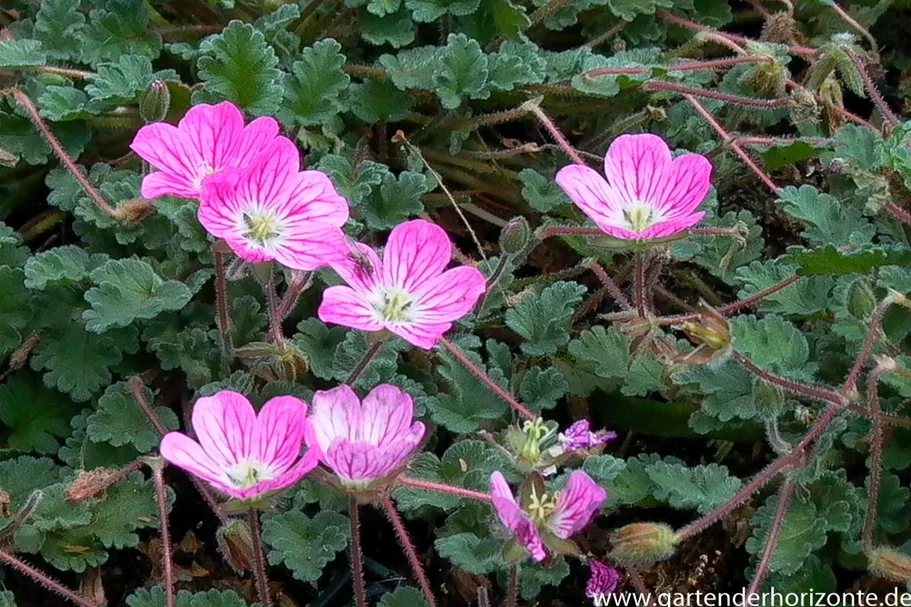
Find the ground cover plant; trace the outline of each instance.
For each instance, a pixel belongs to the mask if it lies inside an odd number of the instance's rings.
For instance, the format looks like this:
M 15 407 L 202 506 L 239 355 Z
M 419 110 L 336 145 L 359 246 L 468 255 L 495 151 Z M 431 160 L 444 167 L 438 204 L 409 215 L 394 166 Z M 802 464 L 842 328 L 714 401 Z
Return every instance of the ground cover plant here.
M 0 606 L 241 607 L 245 605 L 580 605 L 627 589 L 657 598 L 665 592 L 890 592 L 911 582 L 911 417 L 905 407 L 911 397 L 911 122 L 907 122 L 911 8 L 904 1 L 512 0 L 5 0 L 0 18 Z

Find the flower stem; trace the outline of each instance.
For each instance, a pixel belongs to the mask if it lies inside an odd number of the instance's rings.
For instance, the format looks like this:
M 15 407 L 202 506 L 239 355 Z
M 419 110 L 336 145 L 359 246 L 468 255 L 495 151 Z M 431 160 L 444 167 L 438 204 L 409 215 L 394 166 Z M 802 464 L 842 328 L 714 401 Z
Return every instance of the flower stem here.
M 632 305 L 629 300 L 611 276 L 592 258 L 583 262 L 583 265 L 591 270 L 598 278 L 603 285 L 620 306 L 623 310 L 632 310 Z
M 287 318 L 291 313 L 299 300 L 302 294 L 308 287 L 311 283 L 311 277 L 309 273 L 301 272 L 297 272 L 288 286 L 279 306 L 279 318 L 283 320 Z
M 487 494 L 478 492 L 450 485 L 415 479 L 404 475 L 397 476 L 397 482 L 403 485 L 432 491 L 436 491 L 446 493 L 480 501 L 491 502 L 491 497 Z
M 640 595 L 647 598 L 647 605 L 651 607 L 654 603 L 653 597 L 651 592 L 646 585 L 641 575 L 636 567 L 632 566 L 629 566 L 625 569 L 633 586 Z
M 834 1 L 829 4 L 838 15 L 847 23 L 856 30 L 869 42 L 874 53 L 878 53 L 878 45 L 876 40 L 868 30 L 837 4 L 838 3 Z
M 278 345 L 284 343 L 284 337 L 282 327 L 282 319 L 280 311 L 280 307 L 276 291 L 274 276 L 270 276 L 269 280 L 264 283 L 263 288 L 266 295 L 267 301 L 269 319 L 270 335 L 274 343 Z
M 544 111 L 535 99 L 522 105 L 524 109 L 534 114 L 564 151 L 572 160 L 575 163 L 583 166 L 587 166 L 579 154 L 568 141 L 559 129 Z
M 8 90 L 20 105 L 25 109 L 31 120 L 55 154 L 77 181 L 85 192 L 102 212 L 115 219 L 119 219 L 119 215 L 116 209 L 108 203 L 100 193 L 77 166 L 66 151 L 40 115 L 39 111 L 27 94 L 19 89 L 14 88 Z
M 222 346 L 226 357 L 230 360 L 233 356 L 233 349 L 232 327 L 227 292 L 226 259 L 226 255 L 218 250 L 216 245 L 213 249 L 215 277 L 215 293 L 216 305 L 219 322 L 218 322 L 222 340 Z
M 384 339 L 378 339 L 372 343 L 367 351 L 347 378 L 345 382 L 348 386 L 353 386 L 366 369 L 377 354 L 385 341 Z
M 578 226 L 547 226 L 537 230 L 535 236 L 537 240 L 542 241 L 553 236 L 606 236 L 605 232 L 597 228 L 593 228 Z
M 163 460 L 155 458 L 150 463 L 158 501 L 161 533 L 161 554 L 164 577 L 165 594 L 167 607 L 175 607 L 176 603 L 174 588 L 174 578 L 172 560 L 172 553 L 168 520 L 168 510 L 166 490 L 163 478 Z
M 880 365 L 869 375 L 867 389 L 868 409 L 872 426 L 870 441 L 870 484 L 865 522 L 862 535 L 864 550 L 869 554 L 874 548 L 873 542 L 878 510 L 878 498 L 881 486 L 884 431 L 879 399 L 878 384 L 882 375 L 890 369 Z
M 57 594 L 82 607 L 99 607 L 95 602 L 69 589 L 37 569 L 20 560 L 11 554 L 0 548 L 0 560 L 32 579 L 48 590 Z
M 859 354 L 846 380 L 841 388 L 841 394 L 847 394 L 853 392 L 864 366 L 869 358 L 878 337 L 883 318 L 893 302 L 891 298 L 887 297 L 878 304 L 870 318 L 868 332 Z
M 510 405 L 514 410 L 528 419 L 534 420 L 538 417 L 533 413 L 524 405 L 519 402 L 495 382 L 482 370 L 474 363 L 456 346 L 444 338 L 441 337 L 439 341 L 463 366 L 471 372 L 498 396 Z
M 911 224 L 911 213 L 903 209 L 895 203 L 889 202 L 891 203 L 887 203 L 885 207 L 893 217 L 907 224 Z
M 783 483 L 780 489 L 777 507 L 760 561 L 746 594 L 747 598 L 753 596 L 760 588 L 768 572 L 778 545 L 780 536 L 794 492 L 795 483 L 788 477 Z
M 363 557 L 360 539 L 359 506 L 356 497 L 352 495 L 349 502 L 349 516 L 351 540 L 351 553 L 353 577 L 353 583 L 357 607 L 367 607 L 367 603 L 363 565 Z
M 718 312 L 725 315 L 741 310 L 767 298 L 795 283 L 803 277 L 798 275 L 794 275 L 781 282 L 744 299 L 718 308 Z M 671 325 L 698 320 L 700 314 L 696 313 L 664 317 L 655 319 L 653 324 L 662 325 Z
M 881 94 L 876 84 L 870 76 L 866 67 L 856 53 L 848 51 L 848 55 L 859 73 L 869 94 L 871 99 L 879 110 L 885 120 L 889 122 L 894 127 L 901 123 L 889 107 L 887 103 Z
M 756 376 L 765 381 L 806 397 L 826 401 L 838 407 L 844 407 L 847 403 L 847 399 L 841 394 L 826 387 L 811 385 L 775 375 L 761 368 L 740 352 L 734 352 L 734 358 Z
M 269 595 L 267 572 L 261 536 L 261 530 L 259 512 L 256 508 L 252 508 L 248 510 L 248 523 L 251 533 L 253 548 L 253 567 L 260 604 L 264 607 L 271 607 L 271 599 Z
M 736 56 L 722 59 L 656 66 L 664 70 L 673 72 L 684 71 L 695 71 L 721 69 L 742 64 L 768 63 L 774 60 L 770 57 L 766 56 Z M 591 70 L 581 75 L 587 78 L 595 78 L 608 75 L 641 74 L 648 74 L 655 68 L 651 67 L 617 67 L 615 68 L 600 68 Z
M 386 514 L 394 528 L 400 544 L 405 553 L 417 581 L 429 606 L 434 607 L 437 605 L 433 591 L 413 544 L 400 516 L 390 497 L 386 496 L 382 500 L 383 507 Z
M 707 89 L 699 89 L 674 83 L 652 80 L 643 84 L 643 90 L 654 92 L 674 92 L 680 94 L 717 100 L 727 103 L 764 109 L 778 109 L 790 106 L 792 102 L 789 98 L 769 99 L 740 96 Z
M 519 569 L 518 564 L 510 565 L 508 583 L 507 598 L 506 607 L 517 607 L 519 590 Z
M 635 299 L 637 311 L 640 318 L 647 318 L 648 312 L 646 284 L 646 269 L 647 261 L 644 253 L 637 253 L 635 257 L 634 286 Z

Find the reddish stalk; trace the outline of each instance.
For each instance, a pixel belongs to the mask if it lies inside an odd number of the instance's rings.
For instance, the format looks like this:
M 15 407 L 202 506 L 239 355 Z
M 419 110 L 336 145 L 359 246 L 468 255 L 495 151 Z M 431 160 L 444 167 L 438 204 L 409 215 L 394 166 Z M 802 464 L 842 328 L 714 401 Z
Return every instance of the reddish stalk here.
M 857 124 L 865 127 L 879 134 L 880 130 L 871 123 L 843 108 L 837 105 L 835 106 L 831 106 L 831 110 L 835 111 L 843 117 Z M 786 82 L 786 86 L 791 89 L 800 90 L 810 93 L 812 95 L 806 88 L 793 80 L 789 79 Z
M 778 109 L 790 106 L 792 102 L 789 98 L 768 99 L 740 96 L 707 89 L 699 89 L 669 82 L 653 80 L 643 84 L 643 89 L 649 91 L 673 92 L 698 97 L 713 99 L 736 105 L 741 105 L 766 109 Z M 729 135 L 728 140 L 734 141 Z
M 32 579 L 51 592 L 55 593 L 64 598 L 81 607 L 99 607 L 96 603 L 64 586 L 37 569 L 22 561 L 0 548 L 0 560 Z
M 885 207 L 887 211 L 897 219 L 907 224 L 911 224 L 911 214 L 900 207 L 894 203 L 888 202 Z
M 706 109 L 701 103 L 692 96 L 687 94 L 683 96 L 703 117 L 719 135 L 768 188 L 777 193 L 778 187 L 771 179 L 750 157 L 734 140 L 732 136 L 724 129 Z
M 522 108 L 534 114 L 564 151 L 572 160 L 576 164 L 587 166 L 579 154 L 568 141 L 559 129 L 538 104 L 535 100 L 523 104 Z
M 348 377 L 345 383 L 350 386 L 354 385 L 364 371 L 369 365 L 381 348 L 385 340 L 377 340 L 372 343 L 367 351 Z
M 538 417 L 525 406 L 519 402 L 495 382 L 457 347 L 446 339 L 441 337 L 439 341 L 446 349 L 450 353 L 467 369 L 475 375 L 479 379 L 499 397 L 509 404 L 514 410 L 528 419 L 534 420 Z
M 646 269 L 647 261 L 644 253 L 639 253 L 635 255 L 634 287 L 636 307 L 639 317 L 645 319 L 648 315 L 648 297 L 646 285 Z
M 156 490 L 161 528 L 161 547 L 162 553 L 161 557 L 164 575 L 164 585 L 167 607 L 175 607 L 176 603 L 174 588 L 174 578 L 172 560 L 172 553 L 168 520 L 168 513 L 167 498 L 163 476 L 163 461 L 157 458 L 150 459 L 150 466 Z
M 519 587 L 519 568 L 517 564 L 510 565 L 509 574 L 506 607 L 517 607 L 518 603 Z
M 887 297 L 878 304 L 870 318 L 868 332 L 863 344 L 860 352 L 846 380 L 841 388 L 841 393 L 846 395 L 854 391 L 858 379 L 865 365 L 871 354 L 877 338 L 882 321 L 888 309 L 893 303 L 891 298 Z
M 397 476 L 397 482 L 402 485 L 428 490 L 446 493 L 480 501 L 491 502 L 491 497 L 487 494 L 478 492 L 450 485 L 415 479 L 404 475 Z
M 770 568 L 775 553 L 778 546 L 779 540 L 793 495 L 795 486 L 794 482 L 789 477 L 783 483 L 779 491 L 779 500 L 766 543 L 758 566 L 746 594 L 747 598 L 757 593 L 763 582 Z
M 422 591 L 429 607 L 436 607 L 437 603 L 431 586 L 419 557 L 401 518 L 395 506 L 390 498 L 386 496 L 382 500 L 383 509 L 394 528 L 400 544 L 411 566 L 412 572 Z
M 721 69 L 742 64 L 767 63 L 772 61 L 772 57 L 764 56 L 739 56 L 714 60 L 656 66 L 658 68 L 673 72 L 688 71 L 696 71 Z M 638 74 L 650 73 L 653 67 L 631 67 L 621 68 L 598 68 L 584 73 L 582 77 L 594 78 L 607 75 Z
M 802 276 L 794 275 L 781 282 L 744 299 L 718 308 L 718 312 L 725 315 L 735 312 L 759 302 L 781 291 L 800 280 Z M 697 313 L 658 318 L 653 321 L 658 325 L 671 325 L 698 320 L 700 315 Z
M 626 567 L 626 571 L 634 588 L 642 596 L 647 597 L 647 605 L 650 607 L 654 604 L 654 599 L 651 592 L 646 585 L 637 568 L 633 566 Z
M 222 340 L 222 346 L 226 357 L 230 359 L 233 355 L 233 349 L 232 327 L 227 292 L 226 259 L 226 255 L 218 250 L 218 244 L 213 247 L 215 279 L 215 300 L 219 323 L 219 328 Z
M 834 1 L 829 4 L 838 15 L 847 23 L 858 32 L 869 42 L 874 53 L 878 53 L 878 45 L 876 40 L 871 33 L 842 8 Z
M 25 109 L 31 120 L 55 154 L 77 181 L 83 190 L 94 202 L 101 211 L 113 218 L 119 219 L 119 215 L 115 208 L 109 203 L 104 198 L 74 162 L 40 115 L 39 111 L 29 97 L 22 90 L 14 88 L 8 90 L 20 105 Z
M 874 548 L 874 535 L 878 510 L 878 498 L 881 486 L 884 433 L 883 420 L 880 408 L 878 384 L 882 375 L 890 370 L 890 365 L 881 364 L 869 375 L 867 387 L 868 412 L 872 424 L 870 446 L 870 484 L 865 522 L 862 537 L 865 552 L 870 553 Z
M 858 56 L 853 52 L 848 51 L 848 54 L 860 75 L 869 94 L 872 100 L 884 118 L 894 127 L 900 124 L 899 120 L 892 111 L 881 94 L 877 86 L 870 76 L 866 67 Z M 833 2 L 833 6 L 836 6 Z
M 847 405 L 847 399 L 841 394 L 825 387 L 811 385 L 775 375 L 761 368 L 740 352 L 734 352 L 733 358 L 755 375 L 765 381 L 806 397 L 828 402 L 838 407 L 843 407 Z
M 269 594 L 267 573 L 261 534 L 259 511 L 252 507 L 248 512 L 248 523 L 251 533 L 253 548 L 253 566 L 256 584 L 260 603 L 262 607 L 271 607 L 271 598 Z
M 349 514 L 351 541 L 351 553 L 353 577 L 353 582 L 357 607 L 367 607 L 366 591 L 363 564 L 363 556 L 360 539 L 359 507 L 356 497 L 352 495 L 349 502 Z
M 602 284 L 621 307 L 625 310 L 632 310 L 632 304 L 617 284 L 605 270 L 600 265 L 595 259 L 590 259 L 583 262 L 583 265 L 591 270 L 598 278 Z

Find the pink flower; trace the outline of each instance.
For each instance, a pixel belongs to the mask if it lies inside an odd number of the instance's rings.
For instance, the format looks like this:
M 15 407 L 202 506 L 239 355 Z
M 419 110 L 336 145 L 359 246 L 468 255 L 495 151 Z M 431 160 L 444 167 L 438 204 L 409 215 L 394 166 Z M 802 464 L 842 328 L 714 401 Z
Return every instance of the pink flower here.
M 415 346 L 426 349 L 432 348 L 453 323 L 469 313 L 486 288 L 484 276 L 479 270 L 465 266 L 445 270 L 451 260 L 452 244 L 443 229 L 425 220 L 413 220 L 401 224 L 392 230 L 381 260 L 373 249 L 360 243 L 341 263 L 331 264 L 349 286 L 334 286 L 325 290 L 318 314 L 322 321 L 368 331 L 388 330 Z
M 542 561 L 546 556 L 543 546 L 541 531 L 561 539 L 567 539 L 588 525 L 607 499 L 607 492 L 581 470 L 572 472 L 564 490 L 552 496 L 531 494 L 526 511 L 519 505 L 502 474 L 496 471 L 491 475 L 490 488 L 494 508 L 504 526 L 511 530 L 535 561 Z
M 590 578 L 586 587 L 586 596 L 593 599 L 600 596 L 613 593 L 617 587 L 621 576 L 618 570 L 599 561 L 594 560 L 590 562 Z
M 199 442 L 180 432 L 170 432 L 161 440 L 160 453 L 167 461 L 205 480 L 218 489 L 236 499 L 249 500 L 292 486 L 317 465 L 319 460 L 319 449 L 310 449 L 301 457 L 301 448 L 308 425 L 306 403 L 291 396 L 276 397 L 267 402 L 257 415 L 251 403 L 241 394 L 230 391 L 221 391 L 212 396 L 200 398 L 193 409 L 191 422 Z
M 395 386 L 385 384 L 376 387 L 361 401 L 349 386 L 343 385 L 329 391 L 317 391 L 313 398 L 313 411 L 307 436 L 307 443 L 319 447 L 322 461 L 336 473 L 344 486 L 353 489 L 364 489 L 404 466 L 408 457 L 416 450 L 424 435 L 424 423 L 414 421 L 414 409 L 412 397 Z
M 705 197 L 710 187 L 711 164 L 703 155 L 685 154 L 673 159 L 667 145 L 659 136 L 647 134 L 621 136 L 614 140 L 606 154 L 604 172 L 607 179 L 591 168 L 577 164 L 561 168 L 556 177 L 556 181 L 574 203 L 606 233 L 618 239 L 636 240 L 668 237 L 693 226 L 700 221 L 706 213 L 695 211 Z
M 572 424 L 560 437 L 562 443 L 566 452 L 584 449 L 588 449 L 601 447 L 617 437 L 617 433 L 607 431 L 591 432 L 590 427 L 590 421 L 583 419 Z
M 216 105 L 200 104 L 191 108 L 176 127 L 163 121 L 142 127 L 136 135 L 130 147 L 134 152 L 159 170 L 145 177 L 141 189 L 142 196 L 150 199 L 171 195 L 186 198 L 199 198 L 204 178 L 228 168 L 246 166 L 260 154 L 268 153 L 273 143 L 280 139 L 278 123 L 271 117 L 260 117 L 244 127 L 244 118 L 239 108 L 230 102 L 223 102 Z M 286 169 L 296 171 L 300 168 L 299 159 L 285 158 L 296 161 Z
M 539 531 L 532 519 L 518 504 L 502 473 L 498 471 L 492 474 L 490 480 L 490 490 L 494 508 L 502 524 L 510 530 L 535 561 L 541 561 L 545 559 L 546 555 Z
M 198 215 L 199 221 L 210 234 L 224 239 L 239 256 L 249 262 L 277 261 L 283 265 L 296 270 L 311 270 L 345 258 L 347 251 L 341 226 L 348 220 L 349 212 L 347 201 L 338 194 L 327 175 L 318 171 L 298 171 L 299 153 L 291 140 L 282 138 L 273 143 L 269 154 L 261 156 L 245 169 L 227 169 L 217 177 L 206 180 L 202 192 Z

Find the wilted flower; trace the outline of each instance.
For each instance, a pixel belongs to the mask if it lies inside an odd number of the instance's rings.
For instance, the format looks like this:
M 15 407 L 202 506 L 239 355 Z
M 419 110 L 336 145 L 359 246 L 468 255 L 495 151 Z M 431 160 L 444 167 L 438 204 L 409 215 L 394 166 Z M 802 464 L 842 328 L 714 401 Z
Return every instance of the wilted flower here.
M 519 542 L 536 561 L 542 561 L 546 556 L 544 546 L 550 536 L 564 541 L 588 525 L 607 499 L 607 492 L 583 471 L 577 470 L 571 473 L 564 490 L 556 492 L 551 497 L 544 493 L 538 494 L 533 485 L 527 504 L 519 505 L 502 474 L 496 471 L 491 475 L 490 484 L 493 505 L 502 523 L 513 532 Z
M 260 117 L 245 126 L 243 114 L 235 104 L 226 101 L 215 105 L 202 104 L 192 107 L 176 127 L 163 121 L 141 127 L 130 146 L 135 153 L 159 170 L 144 177 L 141 190 L 142 197 L 150 199 L 170 195 L 186 198 L 199 198 L 204 179 L 227 168 L 246 166 L 261 154 L 270 154 L 272 144 L 285 138 L 279 136 L 279 124 L 271 117 Z M 285 167 L 289 171 L 297 171 L 300 167 L 298 158 L 294 163 Z
M 392 230 L 381 260 L 373 249 L 363 244 L 350 245 L 352 249 L 341 262 L 333 262 L 332 266 L 349 286 L 333 286 L 325 290 L 318 314 L 322 321 L 367 331 L 388 330 L 415 346 L 426 349 L 432 348 L 453 323 L 469 313 L 486 288 L 485 276 L 478 270 L 466 265 L 446 270 L 452 256 L 452 244 L 443 229 L 425 220 L 413 220 L 401 224 Z
M 616 590 L 621 576 L 619 572 L 615 568 L 593 559 L 590 563 L 590 577 L 586 587 L 586 596 L 593 599 L 597 597 L 612 593 Z
M 695 211 L 705 197 L 710 187 L 711 164 L 703 155 L 685 154 L 674 159 L 667 145 L 660 137 L 651 134 L 621 135 L 610 146 L 605 157 L 604 176 L 589 167 L 577 164 L 562 168 L 556 175 L 556 181 L 578 207 L 596 223 L 601 230 L 618 239 L 633 240 L 664 238 L 691 227 L 700 221 L 706 213 Z
M 597 448 L 605 445 L 612 440 L 617 437 L 616 432 L 602 430 L 597 432 L 592 432 L 590 423 L 587 419 L 582 419 L 572 424 L 565 432 L 560 435 L 560 440 L 566 452 L 572 451 Z
M 301 448 L 308 425 L 306 403 L 294 397 L 282 396 L 271 399 L 263 406 L 258 415 L 247 398 L 234 391 L 220 391 L 212 396 L 200 398 L 193 409 L 192 422 L 198 441 L 180 432 L 170 432 L 162 439 L 160 450 L 162 457 L 171 463 L 205 480 L 221 491 L 236 499 L 250 500 L 292 486 L 319 463 L 318 448 L 311 448 L 301 457 Z
M 199 221 L 209 233 L 224 239 L 237 255 L 249 262 L 277 261 L 283 265 L 296 270 L 312 270 L 343 258 L 347 251 L 341 226 L 347 221 L 349 214 L 348 202 L 339 195 L 327 175 L 315 170 L 298 171 L 299 153 L 291 140 L 281 139 L 272 145 L 271 153 L 260 157 L 245 169 L 226 169 L 218 177 L 207 180 L 203 188 L 198 215 Z
M 313 411 L 308 432 L 308 443 L 320 447 L 322 461 L 337 474 L 343 486 L 353 489 L 364 489 L 404 466 L 407 459 L 417 448 L 423 438 L 425 430 L 424 424 L 414 420 L 414 409 L 412 397 L 395 386 L 385 384 L 376 387 L 361 401 L 349 386 L 343 385 L 329 391 L 317 391 L 313 398 Z

